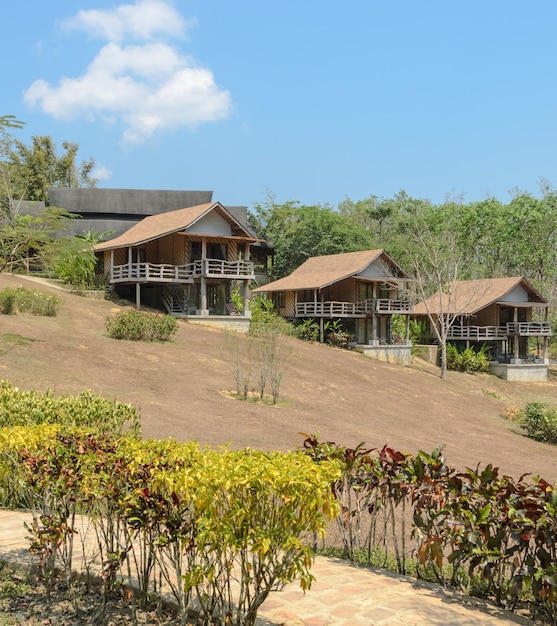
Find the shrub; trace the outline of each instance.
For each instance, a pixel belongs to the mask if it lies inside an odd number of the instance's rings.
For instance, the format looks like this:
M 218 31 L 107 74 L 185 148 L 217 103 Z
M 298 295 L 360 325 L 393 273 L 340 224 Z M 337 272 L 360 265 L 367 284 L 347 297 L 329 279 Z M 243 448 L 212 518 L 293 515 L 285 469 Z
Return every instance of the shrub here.
M 102 433 L 117 433 L 128 432 L 138 437 L 140 433 L 139 417 L 136 410 L 132 405 L 108 400 L 89 391 L 82 391 L 78 396 L 55 396 L 51 389 L 43 393 L 36 391 L 22 391 L 12 385 L 9 381 L 3 380 L 0 384 L 0 427 L 25 426 L 36 424 L 59 424 L 65 426 L 86 427 Z
M 197 444 L 171 441 L 142 441 L 98 435 L 82 430 L 51 430 L 43 426 L 26 429 L 0 429 L 0 476 L 8 477 L 25 495 L 35 517 L 28 528 L 32 538 L 31 549 L 41 557 L 40 566 L 47 575 L 56 576 L 55 563 L 62 562 L 69 584 L 77 511 L 90 517 L 97 545 L 91 554 L 83 553 L 87 570 L 100 555 L 103 585 L 108 592 L 121 574 L 138 581 L 129 593 L 144 602 L 154 594 L 160 598 L 160 576 L 172 588 L 184 625 L 193 604 L 200 612 L 199 623 L 255 625 L 258 608 L 272 589 L 298 578 L 304 590 L 310 587 L 313 553 L 306 540 L 310 535 L 323 536 L 327 522 L 338 512 L 330 484 L 340 475 L 337 461 L 316 463 L 300 452 L 278 453 L 200 449 Z M 103 601 L 101 597 L 98 617 L 102 617 Z
M 168 341 L 175 335 L 178 329 L 177 320 L 173 316 L 167 315 L 149 313 L 132 309 L 134 310 L 122 311 L 113 316 L 109 316 L 106 321 L 106 329 L 109 336 L 115 339 L 120 339 L 136 341 L 157 341 L 161 342 Z
M 308 341 L 318 341 L 320 332 L 319 328 L 319 324 L 312 318 L 308 318 L 303 320 L 294 326 L 294 334 L 297 338 Z
M 526 431 L 527 436 L 537 441 L 549 443 L 553 444 L 557 444 L 557 410 L 541 402 L 532 402 L 527 404 L 522 414 L 522 428 Z
M 324 329 L 325 331 L 325 342 L 334 347 L 347 348 L 349 343 L 354 337 L 343 328 L 342 320 L 338 319 L 326 321 Z
M 0 291 L 0 313 L 7 314 L 30 313 L 34 315 L 51 316 L 56 316 L 61 302 L 58 296 L 39 291 L 30 290 L 22 287 L 17 288 L 7 288 Z
M 410 339 L 413 344 L 430 344 L 434 341 L 434 336 L 430 329 L 429 325 L 426 321 L 418 320 L 410 320 L 409 327 Z
M 490 358 L 489 353 L 490 347 L 484 344 L 477 352 L 472 348 L 466 348 L 460 351 L 454 344 L 447 344 L 447 365 L 448 369 L 464 372 L 487 372 L 489 368 L 489 362 Z

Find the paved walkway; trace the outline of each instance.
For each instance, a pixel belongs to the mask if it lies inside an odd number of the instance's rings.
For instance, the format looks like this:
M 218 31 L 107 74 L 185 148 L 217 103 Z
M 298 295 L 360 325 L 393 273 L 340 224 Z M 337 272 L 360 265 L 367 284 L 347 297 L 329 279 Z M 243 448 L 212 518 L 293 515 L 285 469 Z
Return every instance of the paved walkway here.
M 488 604 L 444 589 L 439 586 L 371 568 L 355 567 L 338 560 L 318 556 L 312 570 L 316 580 L 309 591 L 304 594 L 297 583 L 287 585 L 281 592 L 273 592 L 258 612 L 257 626 L 488 626 L 501 626 L 509 624 L 533 625 L 531 620 L 510 613 Z M 28 544 L 23 524 L 25 520 L 30 520 L 30 514 L 0 510 L 0 559 L 19 561 L 26 560 Z

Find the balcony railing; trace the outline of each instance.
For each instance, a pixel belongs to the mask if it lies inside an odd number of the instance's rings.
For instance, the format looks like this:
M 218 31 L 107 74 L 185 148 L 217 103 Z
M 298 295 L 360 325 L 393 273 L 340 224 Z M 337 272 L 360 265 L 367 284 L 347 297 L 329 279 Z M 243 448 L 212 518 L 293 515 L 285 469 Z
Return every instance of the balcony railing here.
M 490 340 L 503 340 L 507 338 L 507 330 L 505 326 L 454 326 L 449 329 L 447 339 L 464 340 L 481 341 Z
M 237 279 L 254 279 L 254 268 L 253 263 L 245 261 L 227 261 L 215 259 L 205 259 L 182 265 L 157 264 L 149 263 L 130 263 L 114 266 L 110 282 L 114 283 L 123 282 L 159 282 L 182 283 L 192 283 L 194 278 L 203 277 Z
M 411 312 L 411 306 L 408 302 L 399 300 L 377 299 L 370 299 L 354 303 L 346 302 L 332 301 L 320 302 L 300 302 L 296 304 L 296 317 L 365 317 L 375 312 L 383 314 L 403 313 L 407 313 Z
M 402 300 L 378 299 L 374 302 L 376 302 L 376 311 L 379 313 L 387 313 L 394 314 L 392 313 L 408 314 L 412 312 L 412 306 L 410 302 Z
M 484 341 L 485 340 L 503 340 L 516 335 L 523 337 L 532 336 L 552 336 L 551 325 L 549 322 L 512 322 L 502 326 L 455 326 L 451 327 L 448 333 L 448 339 L 459 340 Z
M 549 336 L 552 334 L 550 322 L 510 322 L 506 324 L 507 334 L 512 335 L 517 334 L 521 336 Z

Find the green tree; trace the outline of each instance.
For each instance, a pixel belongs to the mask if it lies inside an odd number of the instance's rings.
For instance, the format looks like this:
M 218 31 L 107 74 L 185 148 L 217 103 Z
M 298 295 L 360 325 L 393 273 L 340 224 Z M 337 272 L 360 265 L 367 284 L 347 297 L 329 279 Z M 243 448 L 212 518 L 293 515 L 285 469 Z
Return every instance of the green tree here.
M 34 261 L 40 261 L 44 252 L 51 243 L 54 235 L 65 228 L 68 219 L 75 217 L 64 210 L 53 207 L 48 207 L 37 215 L 16 215 L 10 220 L 5 220 L 0 223 L 0 272 L 7 270 L 13 271 L 19 268 L 29 269 L 29 265 Z
M 273 241 L 275 254 L 273 270 L 274 278 L 279 278 L 290 273 L 310 257 L 367 249 L 374 244 L 371 235 L 347 217 L 328 206 L 317 205 L 307 206 L 290 201 L 283 204 L 277 204 L 271 199 L 262 205 L 256 205 L 252 222 L 256 227 L 260 235 L 269 238 Z
M 32 136 L 32 143 L 28 145 L 19 140 L 15 140 L 10 155 L 10 161 L 15 172 L 14 181 L 16 194 L 28 200 L 43 201 L 48 201 L 48 187 L 95 187 L 98 181 L 91 176 L 95 164 L 93 158 L 83 161 L 77 166 L 77 153 L 80 146 L 76 143 L 65 141 L 61 144 L 64 151 L 60 154 L 56 145 L 52 138 L 47 135 Z

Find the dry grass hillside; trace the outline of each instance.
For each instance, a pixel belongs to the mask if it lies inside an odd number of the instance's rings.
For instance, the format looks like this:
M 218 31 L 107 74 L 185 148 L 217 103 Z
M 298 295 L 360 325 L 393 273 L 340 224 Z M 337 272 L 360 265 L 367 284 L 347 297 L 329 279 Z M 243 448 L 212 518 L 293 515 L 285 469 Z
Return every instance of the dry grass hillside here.
M 105 320 L 115 305 L 110 302 L 93 300 L 62 292 L 63 306 L 57 317 L 0 316 L 0 377 L 24 389 L 54 390 L 59 393 L 76 393 L 86 388 L 111 399 L 133 403 L 140 410 L 144 437 L 194 439 L 206 444 L 269 449 L 293 449 L 303 441 L 300 432 L 320 432 L 321 438 L 352 446 L 364 441 L 370 448 L 388 445 L 408 452 L 429 451 L 443 443 L 448 463 L 462 468 L 490 462 L 516 477 L 527 471 L 557 481 L 557 447 L 537 443 L 518 434 L 512 423 L 502 417 L 512 407 L 522 407 L 527 401 L 540 400 L 557 405 L 557 380 L 542 384 L 510 383 L 488 375 L 469 375 L 450 372 L 447 382 L 440 381 L 437 369 L 420 362 L 408 368 L 380 363 L 353 352 L 292 340 L 278 407 L 234 400 L 227 392 L 235 387 L 223 331 L 180 322 L 176 340 L 167 344 L 148 344 L 111 340 L 104 332 Z M 19 276 L 0 274 L 0 288 L 22 285 L 46 291 L 58 290 Z

